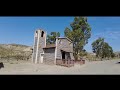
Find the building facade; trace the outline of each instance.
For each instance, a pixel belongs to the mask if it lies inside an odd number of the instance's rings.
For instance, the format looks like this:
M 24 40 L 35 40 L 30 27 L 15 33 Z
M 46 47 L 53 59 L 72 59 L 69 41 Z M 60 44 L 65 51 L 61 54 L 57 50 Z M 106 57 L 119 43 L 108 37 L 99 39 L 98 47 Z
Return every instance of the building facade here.
M 47 33 L 45 31 L 41 30 L 36 30 L 34 36 L 34 43 L 33 47 L 32 62 L 35 63 L 39 63 L 52 64 L 56 64 L 56 60 L 58 59 L 62 59 L 60 60 L 64 59 L 69 60 L 67 59 L 71 60 L 69 59 L 74 59 L 73 54 L 73 44 L 70 39 L 69 39 L 65 37 L 60 37 L 56 38 L 56 40 L 55 44 L 46 44 L 46 39 Z

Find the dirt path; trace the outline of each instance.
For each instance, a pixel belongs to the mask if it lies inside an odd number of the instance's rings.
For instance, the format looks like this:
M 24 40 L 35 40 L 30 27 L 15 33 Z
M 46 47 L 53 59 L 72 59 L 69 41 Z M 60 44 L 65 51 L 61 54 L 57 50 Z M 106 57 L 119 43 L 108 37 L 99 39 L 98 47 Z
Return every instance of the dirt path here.
M 86 74 L 120 74 L 120 64 L 115 64 L 120 61 L 120 60 L 110 60 L 108 61 L 102 61 L 88 62 L 84 65 L 80 66 L 81 65 L 75 65 L 74 67 L 70 67 L 70 68 L 60 66 L 52 65 L 38 64 L 34 64 L 30 62 L 26 61 L 26 62 L 21 61 L 23 62 L 16 62 L 12 63 L 14 62 L 10 63 L 9 61 L 9 63 L 5 62 L 4 64 L 5 68 L 0 69 L 0 74 L 7 74 L 11 75 L 16 74 L 41 74 L 39 75 L 44 74 L 63 74 L 61 75 L 68 74 L 81 74 L 79 75 Z

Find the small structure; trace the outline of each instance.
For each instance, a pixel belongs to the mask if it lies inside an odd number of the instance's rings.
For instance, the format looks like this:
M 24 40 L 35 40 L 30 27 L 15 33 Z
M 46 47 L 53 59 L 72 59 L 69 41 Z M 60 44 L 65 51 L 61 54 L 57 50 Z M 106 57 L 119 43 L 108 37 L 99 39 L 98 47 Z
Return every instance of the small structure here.
M 3 62 L 0 62 L 0 69 L 3 68 L 4 68 L 4 66 Z
M 36 32 L 35 30 L 34 39 L 34 44 L 33 49 L 32 62 L 35 63 L 41 63 L 50 64 L 65 65 L 72 66 L 74 58 L 73 55 L 73 44 L 71 40 L 65 37 L 57 37 L 56 40 L 55 44 L 46 44 L 46 39 L 47 33 L 45 31 L 41 30 L 37 30 Z

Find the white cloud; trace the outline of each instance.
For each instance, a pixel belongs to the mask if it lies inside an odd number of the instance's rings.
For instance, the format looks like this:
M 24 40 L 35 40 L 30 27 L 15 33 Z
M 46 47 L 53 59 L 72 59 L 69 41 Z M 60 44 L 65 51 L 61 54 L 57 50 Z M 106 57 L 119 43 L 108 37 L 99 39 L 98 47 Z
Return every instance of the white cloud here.
M 102 37 L 105 38 L 105 41 L 107 41 L 109 43 L 113 44 L 112 42 L 116 41 L 117 40 L 117 41 L 120 40 L 120 31 L 119 30 L 120 30 L 120 28 L 115 28 L 115 29 L 112 29 L 112 28 L 106 28 L 104 31 L 104 32 L 96 33 L 96 34 L 92 34 L 91 38 L 89 39 L 88 44 L 85 47 L 86 50 L 91 52 L 92 51 L 92 48 L 91 45 L 93 41 L 94 41 L 100 37 Z M 114 44 L 115 44 L 115 43 Z
M 106 39 L 114 40 L 119 39 L 120 39 L 120 30 L 119 32 L 120 28 L 113 28 L 115 29 L 111 28 L 107 28 L 103 31 L 105 32 L 98 33 L 92 37 L 95 37 L 93 38 L 104 37 Z

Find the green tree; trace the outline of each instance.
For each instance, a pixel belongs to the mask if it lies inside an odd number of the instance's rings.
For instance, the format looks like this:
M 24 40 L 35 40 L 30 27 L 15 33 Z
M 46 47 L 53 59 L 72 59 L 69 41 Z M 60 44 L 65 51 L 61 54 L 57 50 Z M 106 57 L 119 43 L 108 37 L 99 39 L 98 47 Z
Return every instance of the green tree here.
M 105 42 L 104 45 L 103 54 L 105 59 L 107 56 L 108 60 L 109 58 L 113 58 L 114 56 L 113 50 L 111 46 L 109 46 L 109 44 Z
M 54 44 L 56 40 L 56 37 L 60 37 L 60 33 L 58 32 L 51 32 L 50 35 L 47 35 L 47 44 Z
M 79 55 L 82 59 L 82 57 L 87 56 L 87 53 L 85 49 L 83 50 L 80 52 L 79 51 Z
M 108 59 L 112 57 L 114 57 L 113 49 L 112 48 L 108 43 L 104 41 L 104 38 L 98 38 L 97 40 L 92 43 L 93 54 L 94 53 L 96 53 L 96 57 L 101 58 L 101 60 L 104 58 L 108 58 Z
M 97 40 L 92 43 L 92 47 L 93 53 L 96 53 L 96 57 L 101 57 L 102 60 L 103 50 L 104 38 L 98 38 Z
M 65 37 L 69 38 L 73 43 L 73 51 L 75 60 L 78 60 L 79 54 L 80 53 L 82 52 L 84 47 L 88 42 L 88 40 L 91 36 L 91 28 L 87 21 L 87 18 L 85 17 L 75 17 L 73 22 L 70 24 L 71 28 L 66 27 L 64 33 Z

